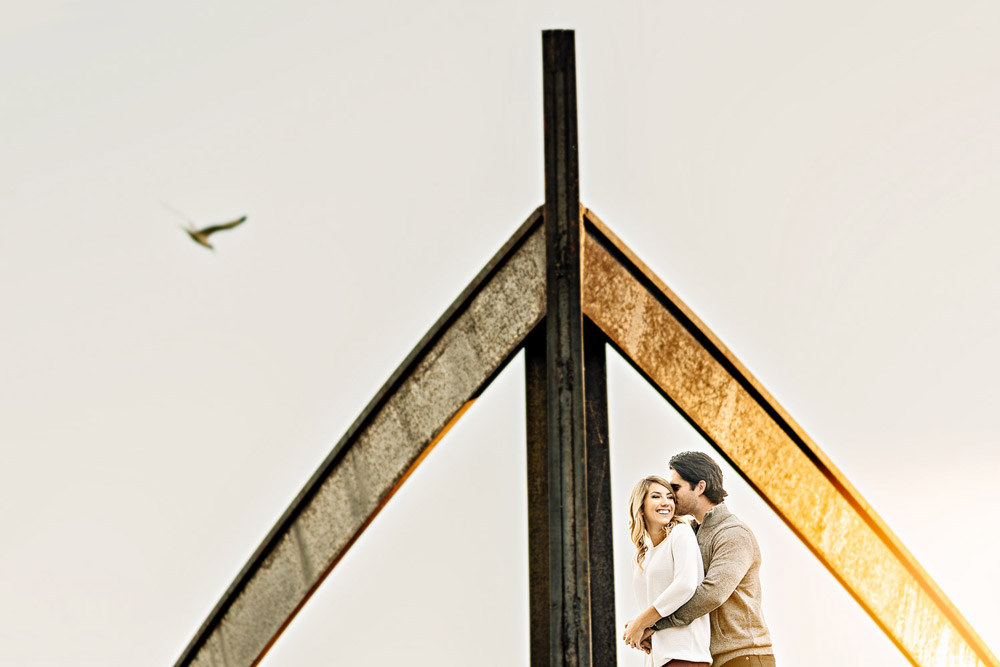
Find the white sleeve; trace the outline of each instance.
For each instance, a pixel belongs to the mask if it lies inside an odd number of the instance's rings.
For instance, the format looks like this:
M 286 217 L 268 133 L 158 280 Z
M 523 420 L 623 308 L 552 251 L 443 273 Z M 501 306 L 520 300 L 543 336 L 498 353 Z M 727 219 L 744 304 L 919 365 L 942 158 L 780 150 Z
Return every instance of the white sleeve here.
M 691 598 L 699 583 L 701 554 L 696 537 L 692 529 L 687 524 L 680 524 L 673 529 L 671 535 L 671 553 L 674 563 L 674 577 L 663 592 L 654 599 L 653 605 L 661 617 L 670 615 Z

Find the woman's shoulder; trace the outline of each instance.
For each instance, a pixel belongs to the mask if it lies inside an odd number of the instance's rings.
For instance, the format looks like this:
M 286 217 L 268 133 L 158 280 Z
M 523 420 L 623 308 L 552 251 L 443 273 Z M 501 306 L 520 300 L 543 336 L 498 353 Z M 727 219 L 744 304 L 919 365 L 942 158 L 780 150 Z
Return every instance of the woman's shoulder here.
M 672 528 L 671 533 L 672 535 L 676 535 L 675 539 L 687 540 L 688 539 L 696 541 L 697 538 L 691 525 L 685 521 L 681 521 Z

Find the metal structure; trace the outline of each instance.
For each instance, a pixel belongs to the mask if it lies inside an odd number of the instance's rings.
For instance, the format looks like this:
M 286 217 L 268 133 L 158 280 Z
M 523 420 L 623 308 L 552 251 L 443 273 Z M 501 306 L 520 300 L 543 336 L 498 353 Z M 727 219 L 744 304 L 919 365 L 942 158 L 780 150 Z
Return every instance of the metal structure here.
M 849 482 L 722 343 L 594 214 L 579 205 L 573 32 L 548 30 L 543 35 L 544 54 L 546 203 L 536 210 L 443 315 L 356 420 L 249 560 L 179 659 L 178 667 L 255 665 L 403 482 L 517 351 L 525 349 L 529 513 L 531 665 L 602 667 L 615 664 L 615 645 L 605 360 L 606 343 L 614 346 L 745 479 L 818 558 L 916 667 L 1000 667 L 1000 663 L 933 581 Z

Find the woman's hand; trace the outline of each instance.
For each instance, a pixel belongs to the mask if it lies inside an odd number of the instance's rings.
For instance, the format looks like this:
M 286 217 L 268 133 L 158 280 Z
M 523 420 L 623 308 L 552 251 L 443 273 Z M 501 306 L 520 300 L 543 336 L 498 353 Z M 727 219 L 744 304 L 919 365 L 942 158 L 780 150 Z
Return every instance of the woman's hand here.
M 632 648 L 643 650 L 648 654 L 651 650 L 651 637 L 655 630 L 651 626 L 660 619 L 660 614 L 652 605 L 631 621 L 626 624 L 623 636 L 623 640 Z
M 632 648 L 642 650 L 641 644 L 652 634 L 652 630 L 639 623 L 639 618 L 631 620 L 626 624 L 623 639 L 628 646 Z

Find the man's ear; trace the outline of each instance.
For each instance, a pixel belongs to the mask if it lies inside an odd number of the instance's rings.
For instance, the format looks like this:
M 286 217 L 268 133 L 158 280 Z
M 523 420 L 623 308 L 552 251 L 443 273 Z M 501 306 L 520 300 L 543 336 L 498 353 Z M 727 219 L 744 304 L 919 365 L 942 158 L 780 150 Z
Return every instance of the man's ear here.
M 707 487 L 707 484 L 705 480 L 701 480 L 694 486 L 694 490 L 697 495 L 703 495 Z

